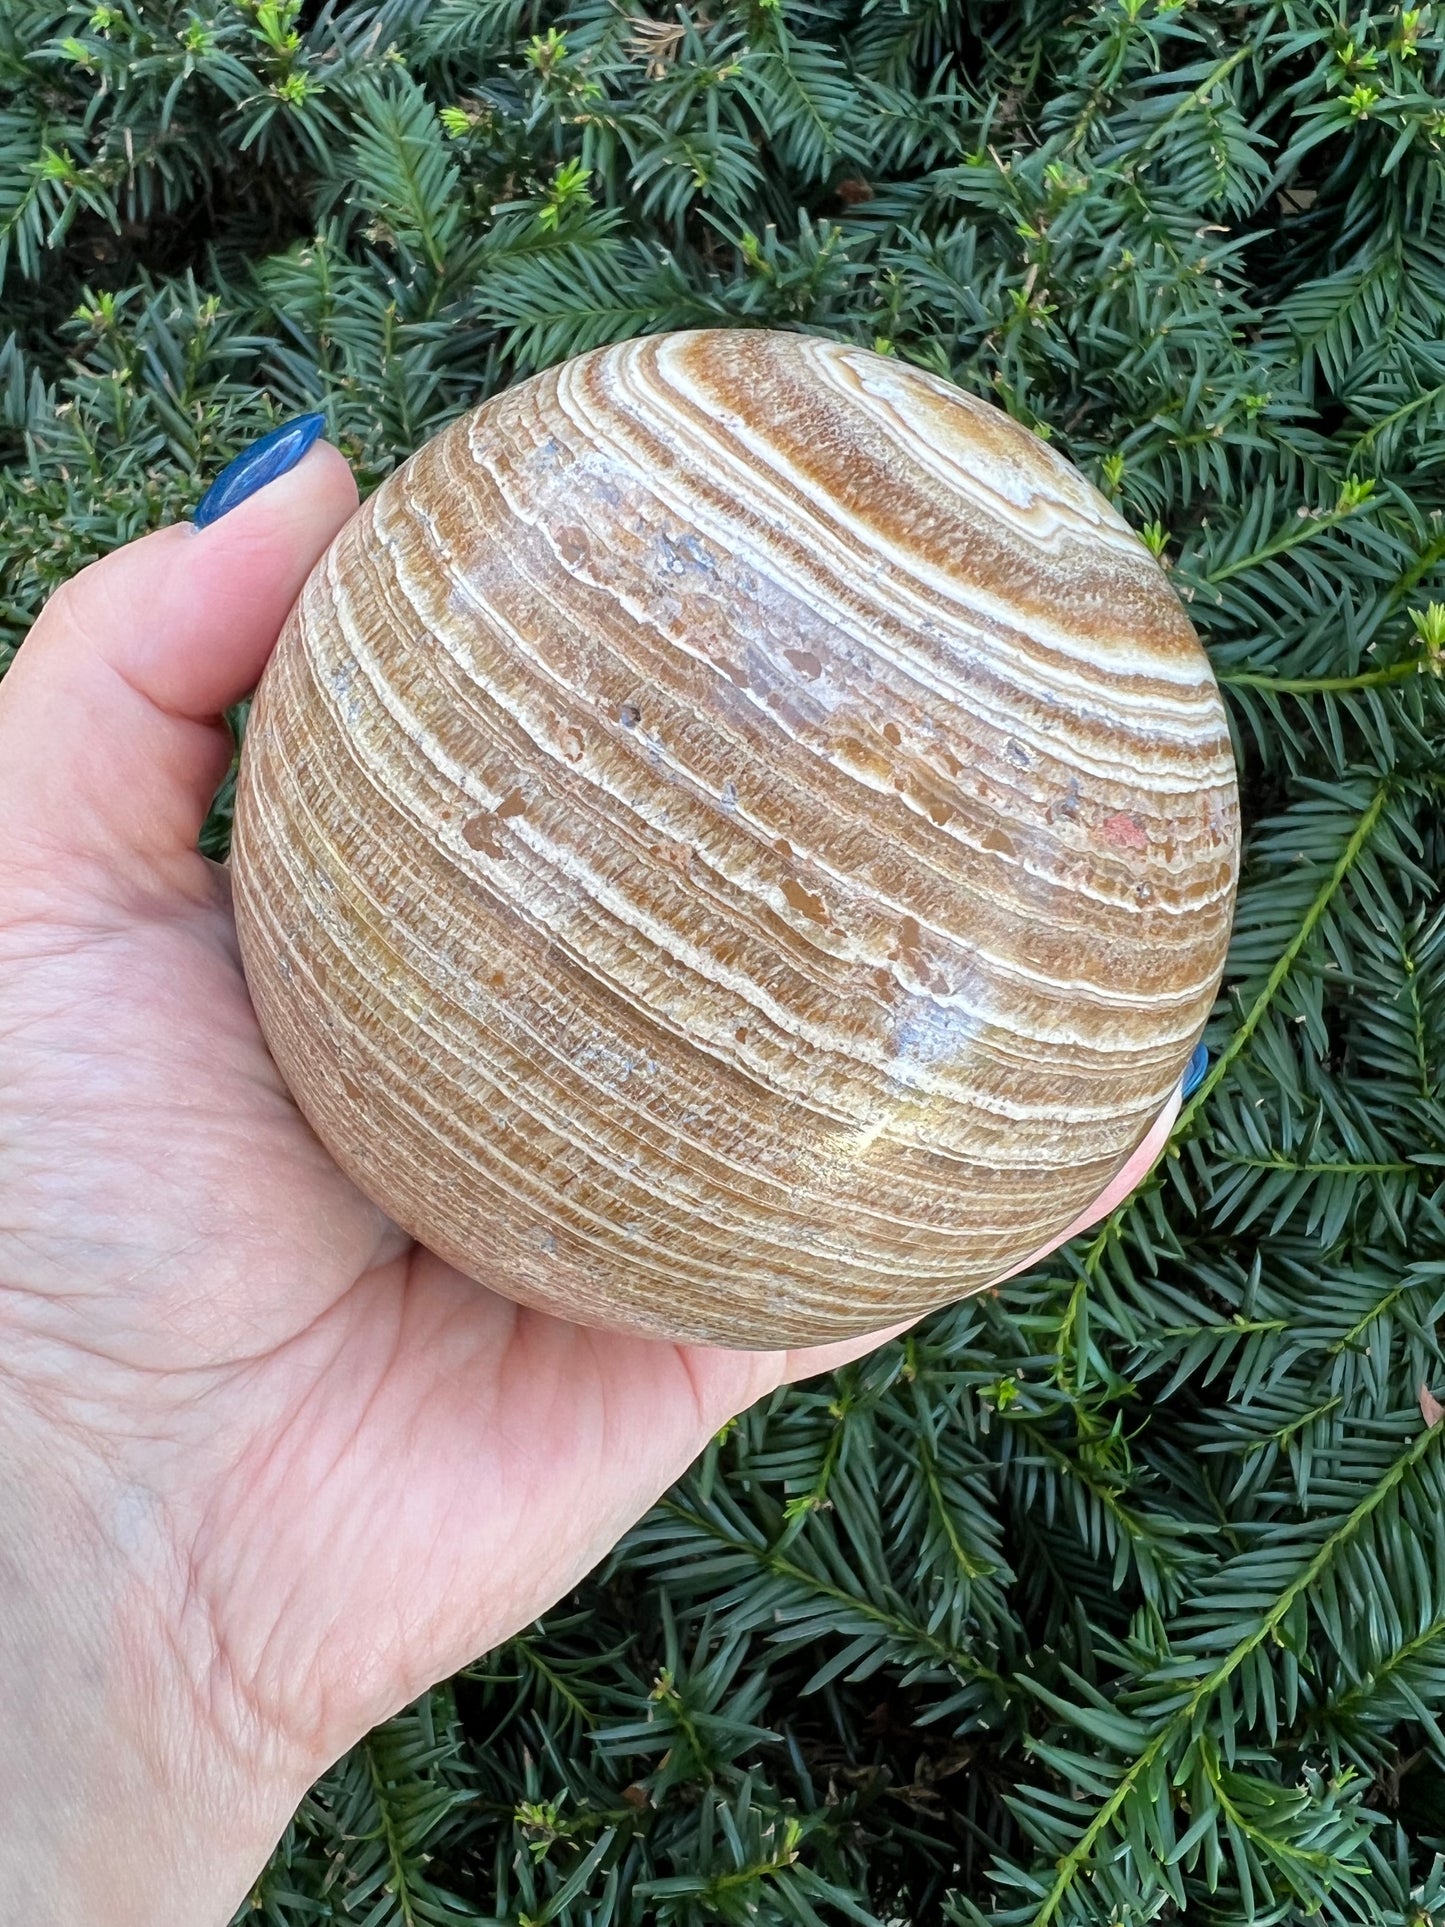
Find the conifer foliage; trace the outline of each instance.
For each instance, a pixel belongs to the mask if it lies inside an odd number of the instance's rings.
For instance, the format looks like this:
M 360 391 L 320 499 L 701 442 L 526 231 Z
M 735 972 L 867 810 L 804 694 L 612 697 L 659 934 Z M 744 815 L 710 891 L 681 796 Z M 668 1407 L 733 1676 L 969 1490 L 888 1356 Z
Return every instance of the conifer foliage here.
M 1079 462 L 1168 564 L 1214 659 L 1235 725 L 1250 831 L 1236 937 L 1207 1079 L 1143 1194 L 1032 1276 L 965 1304 L 833 1381 L 781 1396 L 732 1425 L 574 1600 L 367 1739 L 309 1796 L 244 1915 L 264 1922 L 612 1927 L 896 1922 L 1078 1927 L 1153 1921 L 1424 1923 L 1445 1914 L 1445 1371 L 1437 1329 L 1445 1286 L 1445 10 L 1289 0 L 465 0 L 314 6 L 310 0 L 0 0 L 0 635 L 11 652 L 47 591 L 91 556 L 187 510 L 224 458 L 291 411 L 320 406 L 367 487 L 458 412 L 528 370 L 633 332 L 696 324 L 804 328 L 879 347 L 988 395 Z M 225 848 L 224 794 L 206 836 Z

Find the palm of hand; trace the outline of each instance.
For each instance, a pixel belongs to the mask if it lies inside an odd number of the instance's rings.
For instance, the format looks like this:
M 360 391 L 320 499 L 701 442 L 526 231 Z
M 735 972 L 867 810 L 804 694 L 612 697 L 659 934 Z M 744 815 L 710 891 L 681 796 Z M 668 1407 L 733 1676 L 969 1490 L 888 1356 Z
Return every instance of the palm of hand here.
M 248 653 L 264 652 L 301 577 L 354 498 L 342 465 L 324 448 L 266 495 L 283 498 L 320 459 L 323 507 L 262 499 L 204 536 L 173 529 L 109 560 L 48 611 L 13 675 L 0 725 L 0 795 L 10 832 L 0 879 L 0 1135 L 11 1164 L 0 1242 L 0 1324 L 28 1410 L 103 1474 L 103 1528 L 145 1568 L 145 1599 L 189 1675 L 185 1687 L 239 1743 L 318 1769 L 376 1720 L 534 1616 L 570 1586 L 687 1463 L 725 1417 L 787 1375 L 787 1357 L 707 1352 L 593 1332 L 515 1308 L 411 1244 L 335 1168 L 285 1093 L 259 1033 L 237 959 L 225 874 L 194 852 L 195 825 L 221 755 L 214 721 L 184 721 L 169 690 L 142 691 L 167 665 L 127 659 L 128 584 L 103 579 L 127 555 L 153 625 L 157 567 L 255 579 L 258 549 L 269 565 Z M 87 812 L 85 772 L 27 765 L 31 712 L 45 705 L 80 738 L 132 740 L 103 800 Z M 194 714 L 211 719 L 231 692 L 215 661 L 176 672 L 211 680 Z M 224 631 L 232 590 L 211 583 L 212 629 Z M 243 687 L 256 670 L 243 645 L 232 677 Z M 227 539 L 235 566 L 197 554 Z
M 784 1376 L 784 1359 L 698 1351 L 593 1332 L 515 1308 L 408 1242 L 335 1168 L 287 1097 L 262 1042 L 236 958 L 224 877 L 198 857 L 176 896 L 100 927 L 68 924 L 64 903 L 37 925 L 0 912 L 0 955 L 8 959 L 4 1051 L 21 1101 L 5 1121 L 22 1159 L 0 1250 L 0 1274 L 23 1298 L 16 1337 L 31 1390 L 82 1444 L 101 1444 L 125 1506 L 144 1508 L 175 1562 L 157 1581 L 179 1590 L 184 1643 L 208 1669 L 217 1712 L 324 1763 L 374 1721 L 542 1610 L 582 1574 L 733 1410 Z

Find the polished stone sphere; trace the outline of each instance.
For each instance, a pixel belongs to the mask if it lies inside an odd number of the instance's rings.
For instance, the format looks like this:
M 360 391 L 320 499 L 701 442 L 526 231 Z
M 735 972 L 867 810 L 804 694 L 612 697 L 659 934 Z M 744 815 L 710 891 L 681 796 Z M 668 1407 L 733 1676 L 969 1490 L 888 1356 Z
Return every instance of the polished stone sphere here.
M 1068 1224 L 1121 1169 L 1167 1101 L 1204 1026 L 1222 971 L 1237 873 L 1238 805 L 1227 721 L 1204 652 L 1163 570 L 1119 516 L 1059 454 L 996 409 L 901 361 L 801 334 L 704 331 L 651 337 L 590 353 L 511 389 L 455 422 L 386 481 L 341 532 L 305 587 L 262 684 L 246 738 L 236 814 L 235 895 L 245 969 L 270 1048 L 300 1107 L 344 1170 L 408 1232 L 499 1293 L 585 1322 L 743 1346 L 804 1345 L 881 1326 L 987 1285 Z

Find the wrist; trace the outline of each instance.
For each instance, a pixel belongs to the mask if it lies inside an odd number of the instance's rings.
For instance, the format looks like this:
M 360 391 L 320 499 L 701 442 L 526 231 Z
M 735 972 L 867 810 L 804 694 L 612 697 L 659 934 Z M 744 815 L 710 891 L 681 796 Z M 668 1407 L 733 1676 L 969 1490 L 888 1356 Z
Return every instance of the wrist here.
M 258 1874 L 314 1771 L 236 1711 L 231 1682 L 188 1593 L 187 1574 L 154 1495 L 90 1461 L 84 1448 L 48 1436 L 0 1411 L 0 1735 L 0 1915 L 42 1927 L 223 1927 Z

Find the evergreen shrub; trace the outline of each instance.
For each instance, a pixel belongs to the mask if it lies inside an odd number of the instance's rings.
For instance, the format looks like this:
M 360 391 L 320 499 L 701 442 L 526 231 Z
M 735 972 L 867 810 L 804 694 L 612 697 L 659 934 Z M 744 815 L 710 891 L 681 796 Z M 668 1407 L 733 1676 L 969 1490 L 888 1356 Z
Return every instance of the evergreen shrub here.
M 926 365 L 995 400 L 1079 462 L 1167 562 L 1214 659 L 1236 730 L 1249 831 L 1236 937 L 1205 1082 L 1141 1195 L 1031 1276 L 962 1305 L 834 1380 L 782 1395 L 733 1424 L 574 1599 L 368 1738 L 309 1795 L 243 1917 L 282 1924 L 911 1923 L 1427 1922 L 1445 1910 L 1445 1364 L 1445 814 L 1445 19 L 1439 6 L 1360 8 L 1317 0 L 683 0 L 401 0 L 317 8 L 308 0 L 0 0 L 0 624 L 8 657 L 48 591 L 91 556 L 185 511 L 231 453 L 293 411 L 320 407 L 366 488 L 459 411 L 541 364 L 638 331 L 702 324 L 820 330 Z M 225 849 L 224 792 L 206 838 Z

